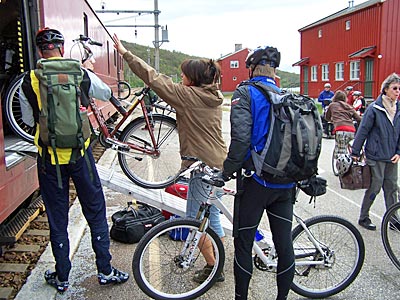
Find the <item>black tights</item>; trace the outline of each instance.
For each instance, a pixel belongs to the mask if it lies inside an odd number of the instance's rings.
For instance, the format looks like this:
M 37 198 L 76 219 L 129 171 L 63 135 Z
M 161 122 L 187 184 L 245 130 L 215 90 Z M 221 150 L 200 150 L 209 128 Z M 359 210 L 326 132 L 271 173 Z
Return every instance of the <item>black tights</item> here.
M 268 217 L 273 240 L 279 258 L 277 269 L 277 281 L 278 291 L 277 300 L 282 300 L 286 299 L 293 279 L 295 268 L 291 231 L 292 227 L 294 189 L 272 189 L 264 187 L 251 178 L 246 178 L 243 183 L 244 192 L 241 197 L 239 204 L 239 227 L 238 236 L 234 239 L 235 253 L 234 269 L 235 281 L 235 300 L 242 300 L 247 299 L 248 295 L 248 289 L 253 270 L 252 253 L 252 247 L 256 230 L 263 214 L 264 210 L 266 210 Z

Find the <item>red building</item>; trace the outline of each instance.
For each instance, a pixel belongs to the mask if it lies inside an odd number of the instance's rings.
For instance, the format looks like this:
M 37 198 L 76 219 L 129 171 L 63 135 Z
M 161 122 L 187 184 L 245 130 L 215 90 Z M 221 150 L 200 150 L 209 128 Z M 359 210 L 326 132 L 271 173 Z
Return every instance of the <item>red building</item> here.
M 301 36 L 301 60 L 292 65 L 300 67 L 301 93 L 317 98 L 325 83 L 330 82 L 333 90 L 343 89 L 347 86 L 353 86 L 355 90 L 360 90 L 366 98 L 376 98 L 380 92 L 381 82 L 392 72 L 400 73 L 400 20 L 398 16 L 400 9 L 400 0 L 370 0 L 353 7 L 351 0 L 349 7 L 316 22 L 299 29 Z
M 231 92 L 235 90 L 237 85 L 242 81 L 249 79 L 249 71 L 245 65 L 245 61 L 250 50 L 247 48 L 242 49 L 242 46 L 239 44 L 235 44 L 235 52 L 229 54 L 221 57 L 216 61 L 220 64 L 221 70 L 221 81 L 220 88 L 222 92 Z

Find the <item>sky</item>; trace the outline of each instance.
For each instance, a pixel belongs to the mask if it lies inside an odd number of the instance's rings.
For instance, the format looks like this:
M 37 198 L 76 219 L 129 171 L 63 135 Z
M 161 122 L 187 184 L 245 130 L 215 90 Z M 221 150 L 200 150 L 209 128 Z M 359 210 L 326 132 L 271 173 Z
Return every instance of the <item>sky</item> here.
M 337 12 L 349 6 L 349 0 L 255 0 L 251 1 L 235 0 L 94 0 L 87 0 L 95 11 L 101 10 L 104 4 L 104 10 L 120 10 L 153 11 L 157 1 L 160 13 L 158 17 L 158 24 L 168 29 L 168 42 L 162 43 L 160 48 L 171 51 L 175 50 L 190 55 L 215 59 L 235 51 L 235 44 L 242 44 L 243 48 L 253 49 L 259 46 L 276 46 L 281 53 L 281 63 L 279 69 L 284 71 L 300 73 L 300 67 L 292 67 L 292 64 L 300 60 L 300 36 L 299 29 Z M 154 47 L 155 31 L 153 27 L 137 27 L 137 37 L 133 27 L 107 27 L 111 34 L 116 33 L 120 39 L 145 46 Z M 99 13 L 98 15 L 105 25 L 155 25 L 154 14 L 144 14 L 122 13 L 118 15 L 113 13 Z M 365 2 L 365 0 L 354 0 L 354 6 Z M 158 38 L 162 39 L 161 29 Z

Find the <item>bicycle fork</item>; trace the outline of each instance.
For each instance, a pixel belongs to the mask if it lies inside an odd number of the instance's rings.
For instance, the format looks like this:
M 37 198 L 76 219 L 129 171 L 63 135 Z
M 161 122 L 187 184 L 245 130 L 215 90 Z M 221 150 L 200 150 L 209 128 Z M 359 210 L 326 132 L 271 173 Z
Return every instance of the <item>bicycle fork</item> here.
M 197 219 L 199 220 L 205 209 L 205 217 L 201 219 L 201 223 L 198 230 L 191 230 L 186 238 L 185 243 L 181 252 L 179 256 L 180 259 L 175 261 L 179 266 L 180 268 L 187 269 L 192 266 L 193 263 L 196 259 L 195 255 L 195 251 L 199 245 L 199 243 L 204 235 L 208 226 L 209 208 L 210 204 L 202 204 L 197 214 L 196 220 Z

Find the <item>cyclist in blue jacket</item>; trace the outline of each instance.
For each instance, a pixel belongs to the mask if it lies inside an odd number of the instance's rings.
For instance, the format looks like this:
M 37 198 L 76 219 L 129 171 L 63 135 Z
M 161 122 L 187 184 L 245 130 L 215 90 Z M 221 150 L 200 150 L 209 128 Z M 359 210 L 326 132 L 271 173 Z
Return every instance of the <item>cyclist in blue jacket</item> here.
M 294 183 L 280 184 L 268 182 L 262 177 L 253 174 L 243 179 L 243 189 L 238 189 L 239 201 L 235 201 L 235 212 L 234 223 L 238 226 L 237 234 L 234 238 L 235 254 L 234 265 L 235 287 L 235 300 L 248 299 L 248 289 L 253 270 L 252 257 L 252 247 L 256 231 L 265 209 L 267 213 L 276 250 L 279 257 L 277 271 L 278 300 L 286 299 L 292 282 L 295 270 L 294 257 L 291 233 L 292 226 L 294 191 Z M 263 149 L 270 124 L 269 114 L 271 107 L 270 103 L 265 98 L 261 91 L 251 85 L 242 85 L 237 88 L 232 97 L 231 110 L 231 142 L 228 155 L 223 166 L 222 176 L 223 180 L 229 180 L 233 173 L 238 171 L 242 168 L 250 170 L 252 162 L 250 153 L 250 149 Z M 256 81 L 280 93 L 275 81 L 275 68 L 279 66 L 280 60 L 280 52 L 274 47 L 264 47 L 251 52 L 246 60 L 246 65 L 250 71 L 250 81 Z

